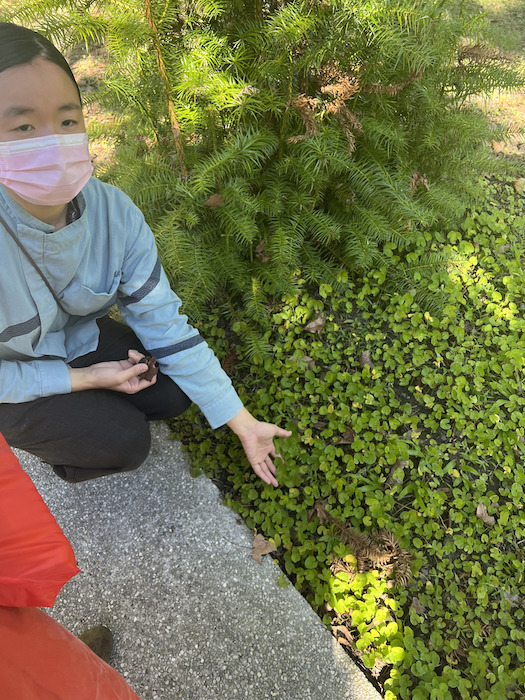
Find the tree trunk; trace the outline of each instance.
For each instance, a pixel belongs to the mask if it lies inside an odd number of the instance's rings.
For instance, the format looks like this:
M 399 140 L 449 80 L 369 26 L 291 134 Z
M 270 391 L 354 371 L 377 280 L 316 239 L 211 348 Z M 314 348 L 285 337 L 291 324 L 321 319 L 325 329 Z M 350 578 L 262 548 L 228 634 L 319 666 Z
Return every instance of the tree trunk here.
M 185 161 L 184 151 L 179 123 L 176 115 L 175 106 L 171 96 L 170 86 L 162 53 L 162 49 L 156 24 L 154 18 L 152 4 L 151 0 L 145 0 L 145 9 L 147 22 L 152 32 L 153 43 L 159 71 L 163 85 L 167 103 L 171 127 L 178 157 L 182 177 L 186 178 L 188 174 Z

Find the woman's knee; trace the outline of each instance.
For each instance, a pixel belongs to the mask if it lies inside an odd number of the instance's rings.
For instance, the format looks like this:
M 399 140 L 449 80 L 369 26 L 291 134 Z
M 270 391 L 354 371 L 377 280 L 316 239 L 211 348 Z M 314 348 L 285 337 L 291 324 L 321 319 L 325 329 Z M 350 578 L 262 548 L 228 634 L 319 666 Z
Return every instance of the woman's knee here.
M 149 426 L 145 416 L 120 396 L 111 392 L 95 391 L 86 391 L 74 394 L 62 395 L 13 407 L 10 411 L 0 409 L 0 426 L 6 431 L 4 436 L 10 445 L 28 451 L 54 467 L 57 474 L 70 481 L 79 481 L 83 470 L 87 478 L 136 469 L 143 463 L 149 452 L 151 442 Z
M 145 460 L 149 453 L 151 445 L 151 437 L 149 425 L 142 415 L 140 419 L 134 422 L 134 425 L 121 434 L 111 447 L 111 460 L 117 468 L 120 468 L 124 471 L 130 471 L 138 468 Z
M 179 416 L 190 407 L 192 403 L 189 398 L 171 378 L 159 372 L 156 384 L 136 394 L 127 396 L 127 400 L 140 411 L 145 415 L 148 421 L 165 420 Z
M 57 476 L 71 483 L 76 483 L 114 474 L 118 474 L 135 470 L 143 464 L 149 454 L 151 443 L 151 437 L 148 423 L 143 420 L 136 425 L 134 430 L 130 430 L 112 440 L 110 444 L 99 445 L 98 448 L 84 454 L 81 460 L 72 458 L 68 460 L 69 464 L 53 464 L 53 470 Z

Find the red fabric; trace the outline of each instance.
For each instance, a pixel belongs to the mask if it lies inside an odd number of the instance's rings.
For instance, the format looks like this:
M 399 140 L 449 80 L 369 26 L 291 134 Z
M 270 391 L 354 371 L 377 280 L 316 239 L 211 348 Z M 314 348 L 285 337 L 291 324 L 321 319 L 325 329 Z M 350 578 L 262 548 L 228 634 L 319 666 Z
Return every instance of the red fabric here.
M 84 644 L 44 612 L 35 608 L 0 608 L 0 697 L 12 700 L 139 700 L 122 676 L 98 657 Z
M 0 434 L 0 606 L 23 607 L 27 606 L 44 607 L 52 606 L 63 585 L 79 572 L 71 546 L 30 479 L 25 473 L 2 436 Z

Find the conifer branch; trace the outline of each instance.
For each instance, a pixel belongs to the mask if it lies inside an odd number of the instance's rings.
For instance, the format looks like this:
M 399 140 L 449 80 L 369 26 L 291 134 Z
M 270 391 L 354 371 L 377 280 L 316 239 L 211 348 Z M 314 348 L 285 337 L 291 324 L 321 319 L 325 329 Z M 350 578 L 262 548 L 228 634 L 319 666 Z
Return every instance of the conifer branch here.
M 469 96 L 524 86 L 524 79 L 489 39 L 480 18 L 473 16 L 466 1 L 458 15 L 458 0 L 376 0 L 324 2 L 262 0 L 112 0 L 111 4 L 98 0 L 16 0 L 2 16 L 37 28 L 65 48 L 103 42 L 110 62 L 96 101 L 121 116 L 117 164 L 103 176 L 124 189 L 145 212 L 159 243 L 164 268 L 192 315 L 198 319 L 212 299 L 229 300 L 230 307 L 264 325 L 267 298 L 293 288 L 296 270 L 308 281 L 335 285 L 342 268 L 349 273 L 382 265 L 393 288 L 418 288 L 416 279 L 446 268 L 446 261 L 423 254 L 409 264 L 405 254 L 415 250 L 422 230 L 460 217 L 476 186 L 474 174 L 497 168 L 487 143 L 504 138 L 503 131 L 469 103 Z M 212 208 L 208 203 L 221 194 L 221 205 Z M 253 351 L 260 355 L 264 349 L 253 340 Z
M 175 107 L 171 94 L 170 82 L 167 73 L 162 50 L 160 39 L 153 12 L 151 0 L 145 0 L 145 9 L 147 21 L 152 33 L 153 42 L 158 68 L 163 85 L 166 99 L 172 132 L 178 157 L 181 174 L 183 178 L 187 177 L 188 173 L 186 165 L 181 133 L 179 122 L 176 114 Z

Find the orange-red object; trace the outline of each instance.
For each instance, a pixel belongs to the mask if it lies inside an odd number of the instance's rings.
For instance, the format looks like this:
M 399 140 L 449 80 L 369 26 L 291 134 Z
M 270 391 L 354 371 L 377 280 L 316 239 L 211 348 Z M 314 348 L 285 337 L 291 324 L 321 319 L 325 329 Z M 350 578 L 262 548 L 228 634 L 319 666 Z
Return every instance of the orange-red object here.
M 24 471 L 2 436 L 0 434 L 0 605 L 18 607 L 32 606 L 49 607 L 53 605 L 60 590 L 66 582 L 79 572 L 71 545 L 54 519 L 28 475 Z
M 63 585 L 79 571 L 71 546 L 29 478 L 22 469 L 4 439 L 0 434 L 0 698 L 8 700 L 140 700 L 122 676 L 93 653 L 87 646 L 39 608 L 51 606 Z
M 0 697 L 10 700 L 139 700 L 122 676 L 94 654 L 90 649 L 47 614 L 36 608 L 0 608 Z

